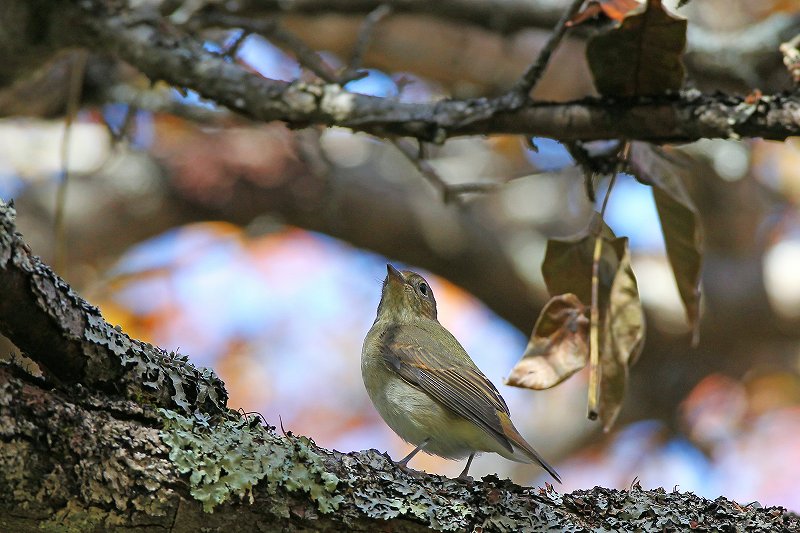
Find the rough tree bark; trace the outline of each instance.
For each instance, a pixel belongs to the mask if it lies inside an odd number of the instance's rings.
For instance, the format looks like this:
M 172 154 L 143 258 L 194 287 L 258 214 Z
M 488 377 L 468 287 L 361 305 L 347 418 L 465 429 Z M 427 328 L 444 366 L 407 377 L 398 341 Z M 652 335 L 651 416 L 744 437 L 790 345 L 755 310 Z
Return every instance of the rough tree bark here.
M 279 434 L 226 409 L 224 387 L 211 371 L 195 369 L 184 358 L 132 340 L 115 329 L 32 254 L 15 230 L 12 208 L 0 202 L 0 330 L 41 367 L 45 377 L 36 379 L 8 365 L 0 366 L 0 528 L 10 530 L 184 530 L 236 528 L 244 530 L 326 529 L 457 530 L 629 529 L 654 530 L 696 528 L 702 530 L 792 531 L 800 528 L 798 517 L 779 508 L 742 507 L 723 498 L 711 501 L 676 492 L 596 489 L 563 495 L 547 490 L 524 488 L 489 477 L 474 483 L 399 472 L 387 459 L 374 451 L 344 454 L 322 450 L 305 438 Z M 512 93 L 489 99 L 458 100 L 428 104 L 402 104 L 344 92 L 338 84 L 287 83 L 267 80 L 204 50 L 198 41 L 153 13 L 128 11 L 124 2 L 93 0 L 7 0 L 0 5 L 0 28 L 0 50 L 13 60 L 0 63 L 0 85 L 8 85 L 63 49 L 78 46 L 124 59 L 151 78 L 190 88 L 255 120 L 283 120 L 291 125 L 336 124 L 380 135 L 405 135 L 438 142 L 455 135 L 483 133 L 518 133 L 584 140 L 616 136 L 661 141 L 750 135 L 781 140 L 800 131 L 800 103 L 795 95 L 774 95 L 747 102 L 735 97 L 688 92 L 663 98 L 620 101 L 597 99 L 558 104 L 531 103 Z M 456 8 L 485 24 L 479 3 L 454 0 L 440 3 L 436 15 Z M 424 12 L 431 3 L 409 2 L 406 9 Z M 526 9 L 528 3 L 506 2 L 503 9 Z M 374 7 L 370 2 L 360 2 L 359 13 Z
M 78 46 L 125 60 L 155 81 L 163 80 L 175 86 L 194 89 L 203 96 L 251 118 L 264 121 L 280 120 L 297 127 L 309 124 L 337 125 L 382 136 L 403 135 L 437 143 L 458 135 L 508 133 L 571 140 L 626 138 L 660 142 L 689 141 L 703 138 L 758 137 L 777 140 L 800 134 L 800 101 L 796 95 L 770 94 L 751 102 L 736 96 L 688 91 L 660 98 L 590 99 L 564 103 L 533 102 L 513 90 L 497 97 L 439 101 L 431 103 L 408 103 L 347 92 L 336 82 L 321 83 L 287 82 L 266 79 L 203 48 L 201 41 L 151 11 L 135 11 L 120 3 L 97 0 L 39 0 L 32 2 L 10 0 L 0 12 L 0 27 L 28 28 L 14 33 L 12 44 L 0 39 L 0 50 L 13 54 L 16 60 L 0 67 L 0 80 L 13 79 L 41 65 L 44 58 L 66 48 Z M 31 43 L 30 51 L 18 44 Z
M 523 488 L 490 475 L 479 481 L 464 481 L 402 471 L 378 451 L 343 453 L 321 449 L 305 437 L 275 434 L 275 429 L 226 408 L 224 387 L 210 370 L 197 370 L 183 358 L 134 341 L 110 325 L 32 253 L 15 229 L 13 207 L 0 201 L 0 330 L 42 368 L 44 378 L 35 378 L 11 364 L 0 365 L 0 527 L 9 531 L 118 531 L 136 529 L 155 531 L 221 531 L 232 527 L 242 531 L 323 530 L 400 531 L 443 530 L 516 531 L 573 530 L 630 528 L 645 531 L 692 527 L 701 530 L 793 531 L 800 527 L 800 518 L 780 508 L 743 507 L 723 498 L 710 501 L 685 493 L 643 490 L 634 485 L 628 492 L 598 488 L 561 495 L 551 489 Z

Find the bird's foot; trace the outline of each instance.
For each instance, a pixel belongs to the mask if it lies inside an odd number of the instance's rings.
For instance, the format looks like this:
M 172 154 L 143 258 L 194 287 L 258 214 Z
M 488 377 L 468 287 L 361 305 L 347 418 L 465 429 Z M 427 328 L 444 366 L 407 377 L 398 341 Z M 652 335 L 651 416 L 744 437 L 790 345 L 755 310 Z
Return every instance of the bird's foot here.
M 425 475 L 425 472 L 413 469 L 400 461 L 395 462 L 393 461 L 394 465 L 400 470 L 411 476 L 418 477 Z

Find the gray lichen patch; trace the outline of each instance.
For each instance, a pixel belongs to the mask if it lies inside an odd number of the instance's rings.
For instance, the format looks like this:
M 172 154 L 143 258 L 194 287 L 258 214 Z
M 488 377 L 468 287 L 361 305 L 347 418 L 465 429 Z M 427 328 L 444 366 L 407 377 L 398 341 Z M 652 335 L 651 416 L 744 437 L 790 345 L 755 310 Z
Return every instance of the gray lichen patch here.
M 520 487 L 507 480 L 501 480 L 494 476 L 487 476 L 480 482 L 449 479 L 441 476 L 403 471 L 395 466 L 386 455 L 373 450 L 342 455 L 336 454 L 343 467 L 342 479 L 350 488 L 354 506 L 363 516 L 383 520 L 408 519 L 424 524 L 430 529 L 438 531 L 470 531 L 474 529 L 485 531 L 516 531 L 563 530 L 575 517 L 558 509 L 557 502 L 560 496 L 552 490 Z
M 253 491 L 257 484 L 271 495 L 282 489 L 291 492 L 305 492 L 316 504 L 321 513 L 330 513 L 337 509 L 344 497 L 336 492 L 340 479 L 326 470 L 322 457 L 314 451 L 314 444 L 305 437 L 280 438 L 267 427 L 250 424 L 246 418 L 233 416 L 212 426 L 204 415 L 185 416 L 175 411 L 161 409 L 165 427 L 159 436 L 170 449 L 169 456 L 180 473 L 188 474 L 192 496 L 202 502 L 205 512 L 213 512 L 214 507 L 235 498 L 254 502 Z M 273 510 L 279 515 L 288 516 L 288 507 Z
M 169 514 L 175 503 L 174 484 L 175 474 L 168 456 L 168 449 L 158 436 L 158 428 L 146 425 L 149 419 L 155 425 L 159 419 L 146 414 L 141 407 L 129 401 L 111 400 L 84 394 L 68 399 L 61 393 L 41 389 L 31 382 L 12 376 L 12 367 L 0 365 L 0 506 L 19 510 L 45 531 L 87 531 L 112 529 L 115 524 L 129 523 L 131 517 L 146 514 L 151 524 L 169 523 Z M 27 531 L 31 528 L 10 527 L 0 514 L 0 531 Z

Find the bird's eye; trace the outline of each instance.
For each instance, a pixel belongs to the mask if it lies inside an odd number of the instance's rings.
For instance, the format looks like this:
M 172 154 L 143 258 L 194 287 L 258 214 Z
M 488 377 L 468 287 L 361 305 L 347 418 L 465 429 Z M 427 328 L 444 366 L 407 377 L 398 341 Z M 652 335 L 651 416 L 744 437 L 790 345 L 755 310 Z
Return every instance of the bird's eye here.
M 423 282 L 419 284 L 418 289 L 420 293 L 424 296 L 427 296 L 429 292 L 429 288 L 427 284 Z

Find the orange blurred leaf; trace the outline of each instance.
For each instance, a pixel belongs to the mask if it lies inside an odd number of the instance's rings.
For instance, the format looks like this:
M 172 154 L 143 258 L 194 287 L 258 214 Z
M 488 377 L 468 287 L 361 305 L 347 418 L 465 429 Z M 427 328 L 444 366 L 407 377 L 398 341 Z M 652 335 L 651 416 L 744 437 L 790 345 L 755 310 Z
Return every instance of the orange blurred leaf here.
M 583 23 L 588 20 L 596 17 L 601 14 L 603 14 L 610 19 L 620 21 L 624 19 L 627 14 L 641 5 L 637 0 L 590 0 L 584 9 L 575 15 L 571 20 L 567 22 L 567 26 L 576 26 Z

